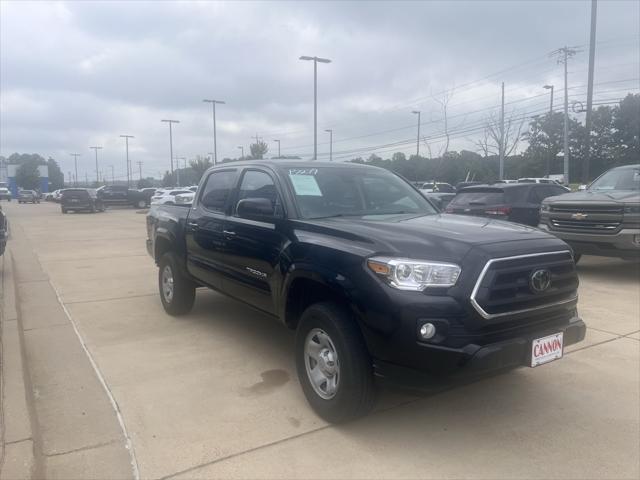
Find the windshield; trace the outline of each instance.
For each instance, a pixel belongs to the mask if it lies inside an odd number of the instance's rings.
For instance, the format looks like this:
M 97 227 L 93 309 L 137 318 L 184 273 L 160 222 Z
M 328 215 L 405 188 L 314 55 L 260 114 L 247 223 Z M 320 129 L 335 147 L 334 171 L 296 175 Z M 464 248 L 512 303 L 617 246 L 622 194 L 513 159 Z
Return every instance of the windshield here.
M 504 194 L 502 191 L 475 191 L 467 192 L 465 191 L 456 195 L 449 205 L 452 206 L 472 206 L 476 205 L 480 206 L 489 205 L 496 205 L 505 203 Z
M 338 216 L 357 216 L 413 213 L 426 214 L 436 214 L 436 210 L 424 197 L 398 176 L 387 171 L 369 168 L 314 167 L 314 168 L 294 167 L 285 170 L 300 211 L 303 217 L 308 219 Z
M 627 190 L 640 190 L 640 167 L 638 168 L 626 168 L 610 170 L 597 179 L 589 186 L 589 190 L 604 191 Z

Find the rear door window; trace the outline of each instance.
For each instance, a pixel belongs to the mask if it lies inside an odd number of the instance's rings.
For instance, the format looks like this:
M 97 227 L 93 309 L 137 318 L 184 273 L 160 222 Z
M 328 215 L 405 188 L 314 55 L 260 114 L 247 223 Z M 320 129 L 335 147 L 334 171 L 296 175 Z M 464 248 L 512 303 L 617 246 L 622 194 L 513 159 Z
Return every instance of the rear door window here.
M 217 212 L 224 212 L 229 197 L 232 190 L 235 186 L 237 177 L 237 171 L 235 170 L 213 171 L 208 177 L 200 195 L 200 202 L 205 209 Z

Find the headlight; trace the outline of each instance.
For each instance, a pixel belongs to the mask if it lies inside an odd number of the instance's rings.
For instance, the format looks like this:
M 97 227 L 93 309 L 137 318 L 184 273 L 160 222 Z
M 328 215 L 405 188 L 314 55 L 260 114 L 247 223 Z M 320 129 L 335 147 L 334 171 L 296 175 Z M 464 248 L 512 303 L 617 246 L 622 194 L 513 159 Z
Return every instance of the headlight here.
M 378 257 L 374 257 L 367 261 L 368 268 L 381 277 L 392 287 L 400 290 L 421 291 L 428 287 L 451 287 L 455 284 L 460 274 L 461 269 L 458 265 L 439 262 L 411 260 L 412 259 Z
M 640 214 L 640 205 L 631 205 L 629 206 L 625 206 L 624 209 L 624 213 L 627 214 Z
M 549 212 L 550 209 L 549 204 L 542 204 L 540 208 L 540 212 L 543 213 Z

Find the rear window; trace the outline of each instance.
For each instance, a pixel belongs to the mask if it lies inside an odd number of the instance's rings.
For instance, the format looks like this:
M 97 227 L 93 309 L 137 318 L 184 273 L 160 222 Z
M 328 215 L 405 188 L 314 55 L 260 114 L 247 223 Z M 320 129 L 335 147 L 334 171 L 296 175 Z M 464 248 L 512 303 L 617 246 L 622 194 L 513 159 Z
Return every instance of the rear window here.
M 465 190 L 454 197 L 454 198 L 450 203 L 451 206 L 462 206 L 485 205 L 496 205 L 505 203 L 505 196 L 503 191 L 475 191 L 469 192 Z
M 65 198 L 86 198 L 90 195 L 89 194 L 87 190 L 79 189 L 67 189 L 62 192 L 62 197 Z

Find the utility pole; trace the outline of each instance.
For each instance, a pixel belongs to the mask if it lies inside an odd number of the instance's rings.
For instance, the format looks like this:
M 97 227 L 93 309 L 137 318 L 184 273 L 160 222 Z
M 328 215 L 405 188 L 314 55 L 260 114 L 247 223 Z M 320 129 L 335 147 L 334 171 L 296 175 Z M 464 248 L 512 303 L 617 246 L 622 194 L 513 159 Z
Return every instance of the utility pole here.
M 281 156 L 280 149 L 280 141 L 281 140 L 277 139 L 272 140 L 278 144 L 278 158 L 282 157 Z
M 553 114 L 554 89 L 554 85 L 544 85 L 543 88 L 551 91 L 550 96 L 550 101 L 549 120 L 551 123 Z M 546 155 L 546 176 L 548 177 L 550 174 L 550 164 L 551 160 L 550 155 Z
M 331 129 L 326 129 L 325 132 L 328 132 L 330 135 L 330 161 L 332 161 L 332 140 L 333 130 Z
M 112 176 L 112 185 L 116 184 L 115 183 L 114 165 L 110 165 Z
M 415 110 L 411 112 L 413 113 L 411 114 L 417 114 L 418 116 L 417 134 L 416 149 L 416 156 L 419 157 L 420 134 L 421 115 L 420 111 Z
M 142 166 L 143 162 L 142 161 L 138 161 L 137 163 L 139 168 L 139 180 L 142 180 Z
M 131 166 L 129 158 L 129 151 L 128 144 L 129 138 L 135 138 L 134 136 L 128 135 L 120 135 L 121 138 L 125 138 L 126 156 L 127 179 L 127 187 L 130 187 L 131 176 Z
M 74 181 L 74 186 L 77 186 L 77 179 L 78 175 L 77 170 L 77 157 L 81 156 L 81 154 L 77 153 L 71 153 L 70 155 L 74 157 L 75 176 L 74 177 L 75 183 Z
M 499 179 L 502 180 L 504 176 L 504 151 L 505 153 L 504 143 L 505 139 L 504 134 L 504 82 L 502 82 L 501 87 L 501 103 L 500 126 L 500 133 L 499 156 Z
M 241 149 L 241 159 L 244 159 L 244 148 L 243 146 L 239 146 L 236 148 Z
M 564 63 L 564 144 L 563 148 L 564 164 L 563 175 L 565 184 L 569 184 L 569 161 L 570 157 L 568 137 L 568 125 L 569 121 L 568 110 L 568 60 L 579 52 L 577 49 L 572 47 L 567 47 L 565 46 L 551 53 L 550 56 L 557 55 L 557 63 Z
M 314 153 L 313 160 L 317 160 L 317 63 L 331 63 L 331 59 L 322 58 L 314 56 L 315 57 L 306 56 L 302 56 L 298 59 L 308 61 L 314 61 Z
M 169 124 L 170 148 L 170 160 L 171 174 L 172 176 L 174 172 L 173 161 L 173 156 L 172 135 L 172 124 L 175 123 L 181 123 L 177 120 L 168 119 L 164 119 L 160 122 L 164 122 Z
M 212 104 L 213 118 L 213 135 L 214 141 L 213 145 L 214 149 L 214 159 L 213 161 L 214 167 L 217 163 L 217 154 L 216 123 L 216 104 L 224 104 L 226 102 L 212 99 L 204 99 L 203 102 Z
M 89 186 L 88 177 L 88 175 L 86 171 L 85 174 L 85 183 L 87 187 Z
M 592 0 L 591 5 L 590 47 L 589 52 L 588 80 L 587 101 L 587 106 L 585 122 L 586 137 L 585 142 L 586 150 L 586 155 L 583 176 L 583 182 L 588 185 L 590 178 L 590 140 L 591 132 L 592 112 L 593 90 L 595 53 L 596 31 L 597 4 L 597 0 Z
M 89 148 L 94 150 L 95 154 L 96 170 L 96 182 L 99 183 L 99 176 L 98 157 L 98 150 L 102 149 L 104 147 L 98 146 L 90 146 Z
M 72 176 L 71 171 L 68 171 L 68 182 L 70 186 L 72 182 Z

